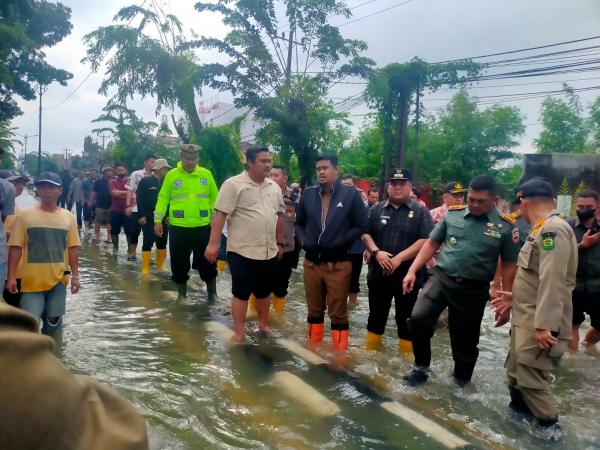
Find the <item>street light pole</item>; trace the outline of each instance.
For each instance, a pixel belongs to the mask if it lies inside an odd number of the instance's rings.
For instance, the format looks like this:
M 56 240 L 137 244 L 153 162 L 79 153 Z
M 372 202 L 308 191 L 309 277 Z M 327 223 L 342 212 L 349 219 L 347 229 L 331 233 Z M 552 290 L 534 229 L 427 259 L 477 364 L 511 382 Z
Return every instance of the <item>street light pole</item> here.
M 41 172 L 41 150 L 42 130 L 42 99 L 43 93 L 47 90 L 40 82 L 39 87 L 39 116 L 38 139 L 38 176 Z

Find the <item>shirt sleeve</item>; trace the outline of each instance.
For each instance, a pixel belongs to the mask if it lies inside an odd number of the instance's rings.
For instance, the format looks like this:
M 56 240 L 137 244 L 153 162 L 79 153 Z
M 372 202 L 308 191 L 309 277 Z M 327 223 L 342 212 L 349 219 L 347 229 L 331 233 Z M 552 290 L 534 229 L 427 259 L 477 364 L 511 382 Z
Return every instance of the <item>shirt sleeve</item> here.
M 22 214 L 16 217 L 8 244 L 10 246 L 20 247 L 24 247 L 26 242 L 26 226 L 23 219 Z
M 214 208 L 217 210 L 226 214 L 231 214 L 235 209 L 237 205 L 237 190 L 234 185 L 230 180 L 226 180 L 221 187 Z
M 215 208 L 215 206 L 219 192 L 218 188 L 214 179 L 211 172 L 209 171 L 207 178 L 208 178 L 209 190 L 209 207 L 212 212 Z
M 2 208 L 2 216 L 4 217 L 15 214 L 15 190 L 13 185 L 9 183 L 5 184 L 3 203 Z
M 165 217 L 170 202 L 172 181 L 169 175 L 172 172 L 168 172 L 163 181 L 162 186 L 159 192 L 157 202 L 154 208 L 154 213 L 153 215 L 155 224 L 162 222 Z
M 559 332 L 562 321 L 565 302 L 571 302 L 571 294 L 566 285 L 566 279 L 572 250 L 576 244 L 566 227 L 550 224 L 550 226 L 544 226 L 540 234 L 539 263 L 539 284 L 534 323 L 535 328 Z M 543 242 L 547 239 L 552 241 Z
M 280 189 L 277 189 L 278 193 L 278 199 L 277 197 L 278 204 L 277 213 L 280 214 L 285 214 L 286 210 L 285 203 L 283 197 L 283 195 Z
M 512 237 L 513 229 L 516 228 L 516 223 L 509 231 L 504 233 L 502 237 L 502 240 L 500 256 L 503 262 L 517 262 L 520 250 L 519 242 L 515 243 Z
M 67 236 L 67 247 L 73 247 L 80 246 L 81 244 L 80 240 L 77 226 L 74 215 L 70 214 L 70 223 L 69 230 Z
M 418 239 L 427 239 L 430 235 L 432 231 L 433 227 L 433 222 L 432 217 L 428 210 L 423 207 L 422 217 L 422 221 L 418 236 Z
M 378 227 L 378 217 L 380 213 L 381 207 L 377 206 L 370 209 L 369 214 L 367 228 L 366 233 L 370 235 L 375 241 L 377 237 Z
M 446 237 L 447 229 L 446 217 L 445 217 L 434 227 L 429 236 L 430 239 L 439 244 L 443 243 Z

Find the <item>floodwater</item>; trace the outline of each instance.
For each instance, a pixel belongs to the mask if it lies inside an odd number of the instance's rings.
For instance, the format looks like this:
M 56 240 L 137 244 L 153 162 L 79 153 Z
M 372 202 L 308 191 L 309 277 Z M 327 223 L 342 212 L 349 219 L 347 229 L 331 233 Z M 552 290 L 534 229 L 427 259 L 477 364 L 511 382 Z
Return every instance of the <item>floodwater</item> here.
M 367 298 L 361 295 L 359 307 L 351 313 L 351 348 L 347 359 L 329 364 L 314 365 L 281 347 L 274 338 L 257 334 L 255 321 L 248 322 L 248 344 L 229 347 L 209 326 L 213 319 L 230 326 L 227 313 L 230 288 L 229 273 L 220 273 L 218 283 L 220 302 L 209 311 L 197 274 L 191 281 L 190 305 L 177 304 L 173 299 L 173 287 L 166 272 L 141 279 L 139 264 L 126 262 L 123 236 L 119 255 L 113 255 L 110 246 L 84 240 L 81 253 L 81 293 L 69 297 L 64 332 L 56 353 L 72 371 L 93 377 L 109 385 L 131 400 L 146 418 L 152 449 L 258 448 L 421 449 L 445 448 L 435 437 L 383 409 L 380 403 L 395 400 L 426 416 L 472 444 L 472 448 L 583 449 L 600 448 L 597 418 L 600 411 L 600 360 L 584 353 L 566 357 L 554 377 L 553 391 L 557 397 L 565 436 L 556 444 L 543 439 L 536 427 L 510 414 L 503 365 L 508 345 L 508 327 L 494 329 L 492 313 L 488 311 L 484 320 L 479 359 L 472 385 L 460 389 L 450 381 L 451 357 L 448 333 L 441 330 L 434 339 L 434 375 L 422 389 L 403 387 L 400 377 L 410 369 L 410 359 L 398 353 L 392 311 L 382 352 L 362 350 L 368 311 Z M 305 309 L 300 269 L 293 274 L 288 304 L 282 316 L 273 316 L 273 332 L 305 346 Z M 280 371 L 291 372 L 339 407 L 339 413 L 323 418 L 277 387 L 273 376 Z M 326 346 L 319 353 L 329 359 Z

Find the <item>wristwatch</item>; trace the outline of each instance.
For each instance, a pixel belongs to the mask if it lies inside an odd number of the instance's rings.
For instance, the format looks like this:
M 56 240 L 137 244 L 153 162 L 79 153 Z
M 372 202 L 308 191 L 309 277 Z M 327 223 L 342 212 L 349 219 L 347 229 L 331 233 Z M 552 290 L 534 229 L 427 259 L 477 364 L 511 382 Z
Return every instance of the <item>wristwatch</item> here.
M 376 250 L 375 250 L 372 252 L 371 253 L 373 257 L 376 257 L 377 253 L 381 250 L 378 249 Z

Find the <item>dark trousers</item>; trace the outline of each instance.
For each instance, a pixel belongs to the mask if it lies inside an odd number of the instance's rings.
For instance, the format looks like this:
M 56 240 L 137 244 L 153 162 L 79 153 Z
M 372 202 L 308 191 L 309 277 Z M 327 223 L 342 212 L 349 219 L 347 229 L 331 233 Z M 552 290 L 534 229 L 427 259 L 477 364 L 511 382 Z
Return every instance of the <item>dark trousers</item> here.
M 76 209 L 75 210 L 76 218 L 78 229 L 82 229 L 82 221 L 83 203 L 81 202 L 76 202 L 75 205 Z
M 449 311 L 449 331 L 454 362 L 454 375 L 464 381 L 470 381 L 479 353 L 478 346 L 480 335 L 480 327 L 486 305 L 489 299 L 489 283 L 476 281 L 456 280 L 447 276 L 441 270 L 436 268 L 419 294 L 409 322 L 409 329 L 412 336 L 415 365 L 423 367 L 429 367 L 431 360 L 431 339 L 434 333 L 439 315 L 447 306 Z
M 188 273 L 191 267 L 198 270 L 201 278 L 205 282 L 216 278 L 217 274 L 217 269 L 216 264 L 209 263 L 204 256 L 204 253 L 208 244 L 210 235 L 210 226 L 187 228 L 174 226 L 170 226 L 169 233 L 170 237 L 169 242 L 170 257 L 172 274 L 172 279 L 175 283 L 182 284 L 188 280 Z M 190 257 L 193 253 L 193 260 L 190 266 Z
M 385 329 L 391 306 L 392 299 L 394 299 L 395 311 L 395 319 L 397 326 L 397 334 L 400 339 L 411 340 L 411 335 L 408 329 L 408 320 L 411 316 L 418 294 L 419 286 L 415 286 L 412 292 L 406 295 L 403 294 L 402 281 L 405 273 L 395 273 L 390 276 L 384 276 L 379 270 L 371 269 L 367 278 L 369 303 L 369 313 L 367 329 L 371 332 L 380 335 L 384 334 Z
M 363 264 L 363 254 L 361 253 L 359 254 L 350 254 L 350 259 L 352 266 L 352 272 L 349 293 L 360 293 L 360 282 L 359 282 Z
M 147 218 L 147 222 L 142 228 L 143 236 L 142 251 L 150 251 L 155 243 L 157 249 L 166 249 L 168 238 L 168 226 L 163 223 L 163 236 L 161 237 L 155 235 L 154 230 L 154 225 L 153 221 Z
M 141 235 L 142 227 L 138 221 L 140 216 L 138 212 L 132 212 L 130 216 L 126 219 L 125 228 L 125 233 L 127 237 L 127 240 L 129 244 L 137 245 L 138 244 L 140 233 Z
M 111 235 L 118 236 L 121 232 L 121 227 L 126 231 L 126 224 L 128 219 L 125 213 L 120 211 L 110 211 L 110 217 Z
M 91 206 L 89 202 L 84 202 L 83 207 L 83 218 L 84 222 L 89 222 L 91 225 L 95 220 L 95 207 Z
M 288 293 L 288 287 L 290 278 L 292 273 L 292 269 L 296 261 L 295 253 L 293 250 L 283 254 L 282 259 L 275 262 L 274 267 L 273 293 L 276 297 L 285 298 Z

